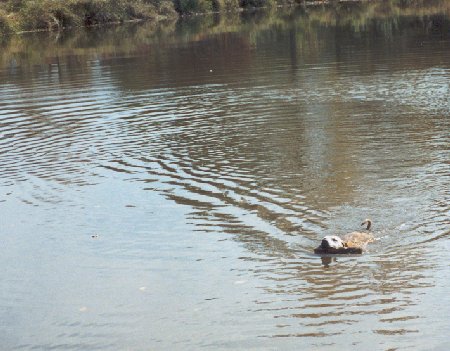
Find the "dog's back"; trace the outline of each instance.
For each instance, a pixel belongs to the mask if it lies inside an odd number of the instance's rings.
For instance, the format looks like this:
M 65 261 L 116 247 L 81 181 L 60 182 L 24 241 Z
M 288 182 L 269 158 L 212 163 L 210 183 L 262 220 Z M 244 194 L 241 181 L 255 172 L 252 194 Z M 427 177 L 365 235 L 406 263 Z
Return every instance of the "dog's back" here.
M 374 241 L 374 239 L 373 235 L 369 233 L 359 232 L 353 232 L 345 235 L 343 238 L 344 241 L 348 247 L 353 247 L 364 248 L 368 245 L 367 244 Z

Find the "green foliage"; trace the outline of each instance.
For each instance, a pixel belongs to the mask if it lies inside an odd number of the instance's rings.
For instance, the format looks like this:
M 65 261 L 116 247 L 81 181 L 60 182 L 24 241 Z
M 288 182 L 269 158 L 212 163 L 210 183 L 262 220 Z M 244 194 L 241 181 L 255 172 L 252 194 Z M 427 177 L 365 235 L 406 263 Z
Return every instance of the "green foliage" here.
M 4 31 L 10 21 L 6 15 L 7 10 L 12 13 L 18 18 L 17 30 L 56 29 L 73 26 L 102 24 L 100 23 L 121 22 L 131 20 L 155 18 L 158 16 L 174 16 L 175 12 L 172 2 L 167 0 L 10 0 L 2 4 L 0 0 L 0 4 L 4 9 L 4 13 L 0 13 L 0 31 Z
M 9 11 L 14 12 L 19 10 L 24 7 L 26 0 L 7 0 L 9 1 L 5 1 L 6 9 Z
M 213 11 L 213 4 L 211 0 L 174 0 L 175 8 L 178 13 L 183 14 L 204 13 Z
M 175 17 L 177 14 L 175 9 L 174 4 L 171 0 L 160 0 L 162 1 L 158 1 L 157 6 L 158 14 L 166 18 L 168 18 Z
M 271 7 L 276 5 L 276 0 L 240 0 L 240 6 L 244 8 L 254 8 L 267 7 Z
M 0 8 L 0 33 L 7 33 L 11 31 L 12 31 L 6 12 Z
M 266 8 L 271 12 L 276 5 L 292 5 L 304 3 L 304 0 L 0 0 L 0 34 L 8 32 L 18 32 L 26 30 L 53 30 L 73 26 L 93 25 L 105 23 L 144 19 L 173 19 L 178 15 L 213 12 L 229 12 L 243 8 Z M 361 17 L 353 15 L 348 19 L 344 16 L 337 17 L 333 12 L 339 6 L 337 0 L 332 0 L 330 5 L 326 6 L 326 14 L 322 15 L 318 20 L 341 21 L 347 20 L 352 25 L 365 26 L 367 14 L 373 12 L 381 13 L 391 8 L 397 11 L 407 7 L 413 16 L 418 10 L 418 4 L 426 7 L 439 8 L 445 12 L 449 11 L 449 1 L 432 0 L 402 0 L 370 1 L 366 10 L 362 10 Z
M 124 0 L 119 0 L 115 1 L 111 0 L 81 0 L 77 1 L 71 0 L 71 7 L 75 13 L 81 14 L 83 18 L 83 22 L 88 25 L 110 22 L 120 22 L 131 18 L 133 13 L 131 4 L 129 4 Z
M 23 30 L 48 29 L 56 29 L 80 24 L 80 17 L 72 11 L 68 2 L 67 1 L 49 0 L 31 0 L 29 1 L 23 2 L 23 7 L 19 10 L 20 26 Z
M 239 0 L 213 0 L 212 2 L 213 10 L 218 12 L 227 11 L 234 11 L 238 9 L 239 9 Z

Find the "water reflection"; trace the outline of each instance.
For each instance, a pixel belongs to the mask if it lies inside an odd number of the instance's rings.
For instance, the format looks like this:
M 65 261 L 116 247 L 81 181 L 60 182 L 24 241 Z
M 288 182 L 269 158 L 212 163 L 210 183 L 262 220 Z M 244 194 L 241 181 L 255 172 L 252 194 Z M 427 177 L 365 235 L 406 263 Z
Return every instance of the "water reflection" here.
M 300 345 L 308 348 L 339 349 L 372 343 L 377 349 L 442 347 L 446 341 L 427 331 L 431 322 L 438 335 L 448 335 L 448 308 L 439 304 L 448 289 L 446 240 L 449 233 L 449 115 L 448 3 L 431 1 L 425 7 L 399 7 L 394 1 L 388 8 L 375 4 L 353 4 L 251 14 L 200 18 L 160 27 L 133 26 L 63 34 L 43 40 L 42 34 L 12 39 L 1 52 L 0 81 L 0 201 L 7 239 L 2 276 L 9 287 L 0 294 L 0 308 L 6 316 L 1 330 L 6 348 L 144 349 L 150 346 L 172 349 L 201 348 L 288 348 Z M 322 235 L 350 232 L 366 217 L 374 218 L 376 241 L 365 256 L 320 258 L 310 253 Z M 32 321 L 42 322 L 44 333 L 22 333 Z M 26 307 L 37 312 L 27 320 Z

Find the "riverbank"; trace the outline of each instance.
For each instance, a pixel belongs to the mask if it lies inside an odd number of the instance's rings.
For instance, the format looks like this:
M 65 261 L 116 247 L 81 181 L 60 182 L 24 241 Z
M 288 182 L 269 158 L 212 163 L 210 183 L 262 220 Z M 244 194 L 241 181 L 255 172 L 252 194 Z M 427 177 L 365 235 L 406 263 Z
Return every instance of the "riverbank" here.
M 0 0 L 0 33 L 17 33 L 29 31 L 54 30 L 70 27 L 78 27 L 114 23 L 148 20 L 157 21 L 175 18 L 186 15 L 216 12 L 222 12 L 239 11 L 244 9 L 261 8 L 270 8 L 283 5 L 339 3 L 343 0 L 224 0 L 38 0 Z
M 237 13 L 242 10 L 259 8 L 272 9 L 278 6 L 291 6 L 300 5 L 309 7 L 326 6 L 338 7 L 360 3 L 371 3 L 385 10 L 392 8 L 398 9 L 407 8 L 414 13 L 414 9 L 422 11 L 428 7 L 443 7 L 442 1 L 436 0 L 410 0 L 406 2 L 401 0 L 382 1 L 372 0 L 38 0 L 0 0 L 0 36 L 10 33 L 18 33 L 30 31 L 51 31 L 74 27 L 86 27 L 96 25 L 137 21 L 161 22 L 165 20 L 171 22 L 182 16 L 196 14 L 202 14 L 215 12 L 226 13 Z M 449 6 L 444 6 L 447 11 Z
M 144 20 L 159 20 L 167 18 L 176 18 L 177 14 L 173 0 L 41 0 L 37 1 L 33 0 L 0 0 L 0 32 L 17 32 L 47 30 L 56 30 L 69 27 L 78 27 L 121 22 Z
M 155 42 L 166 45 L 179 45 L 178 32 L 183 31 L 183 40 L 190 42 L 203 41 L 204 37 L 215 34 L 219 36 L 235 34 L 246 32 L 252 41 L 249 45 L 254 46 L 275 28 L 286 26 L 286 19 L 295 18 L 293 29 L 299 38 L 308 38 L 313 42 L 318 42 L 320 36 L 319 25 L 329 28 L 345 27 L 357 33 L 369 31 L 371 28 L 386 37 L 391 37 L 398 27 L 399 17 L 412 18 L 416 27 L 419 16 L 423 32 L 448 33 L 448 22 L 438 17 L 444 14 L 450 18 L 450 4 L 443 0 L 434 0 L 421 7 L 416 6 L 412 3 L 400 6 L 398 1 L 351 2 L 339 5 L 309 6 L 295 6 L 279 8 L 267 8 L 257 11 L 228 12 L 198 16 L 190 16 L 180 20 L 176 17 L 162 21 L 148 21 L 141 23 L 134 22 L 122 25 L 102 26 L 93 30 L 83 27 L 65 31 L 32 32 L 25 35 L 0 35 L 0 67 L 8 68 L 21 67 L 21 71 L 26 77 L 34 66 L 45 66 L 49 63 L 63 63 L 63 58 L 69 58 L 82 52 L 84 56 L 90 56 L 93 61 L 99 58 L 106 59 L 117 56 L 117 47 L 121 46 L 121 55 L 134 55 L 138 52 L 147 54 L 153 50 Z M 437 64 L 446 59 L 437 55 Z M 313 45 L 310 49 L 314 53 L 318 48 Z M 73 62 L 69 61 L 65 64 L 70 66 Z M 130 41 L 130 32 L 134 33 Z M 90 71 L 90 66 L 84 68 Z

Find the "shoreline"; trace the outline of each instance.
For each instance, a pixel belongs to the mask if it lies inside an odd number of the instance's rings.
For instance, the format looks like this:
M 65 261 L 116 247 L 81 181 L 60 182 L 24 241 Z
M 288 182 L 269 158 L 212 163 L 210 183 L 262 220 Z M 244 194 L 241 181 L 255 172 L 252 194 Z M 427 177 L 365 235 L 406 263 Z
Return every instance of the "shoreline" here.
M 114 26 L 129 23 L 139 23 L 164 24 L 184 19 L 209 15 L 225 16 L 232 15 L 239 15 L 256 11 L 270 12 L 275 9 L 304 9 L 321 8 L 337 12 L 342 7 L 367 5 L 375 8 L 377 13 L 392 9 L 399 10 L 409 9 L 410 13 L 414 14 L 417 5 L 425 8 L 437 6 L 444 8 L 444 12 L 449 12 L 449 7 L 441 0 L 411 0 L 405 4 L 400 3 L 396 0 L 42 0 L 38 1 L 30 0 L 0 0 L 0 41 L 6 39 L 12 35 L 40 32 L 59 32 L 63 31 L 97 27 Z
M 230 12 L 240 13 L 246 11 L 284 7 L 309 7 L 325 5 L 337 5 L 342 4 L 375 2 L 378 0 L 279 0 L 147 0 L 43 0 L 38 3 L 30 0 L 19 1 L 15 0 L 0 2 L 0 36 L 38 32 L 58 31 L 76 28 L 85 28 L 109 25 L 116 25 L 127 23 L 152 21 L 159 22 L 209 14 L 220 14 Z

